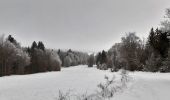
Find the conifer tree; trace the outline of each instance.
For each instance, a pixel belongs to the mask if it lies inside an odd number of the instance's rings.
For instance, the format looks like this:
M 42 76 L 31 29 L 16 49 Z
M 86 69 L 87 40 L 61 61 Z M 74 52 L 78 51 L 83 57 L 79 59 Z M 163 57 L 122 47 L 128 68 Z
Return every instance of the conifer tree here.
M 38 47 L 37 45 L 38 49 L 40 49 L 44 51 L 45 49 L 45 47 L 42 41 L 39 41 L 38 43 Z
M 34 41 L 32 44 L 31 49 L 33 52 L 35 48 L 38 48 L 37 43 Z

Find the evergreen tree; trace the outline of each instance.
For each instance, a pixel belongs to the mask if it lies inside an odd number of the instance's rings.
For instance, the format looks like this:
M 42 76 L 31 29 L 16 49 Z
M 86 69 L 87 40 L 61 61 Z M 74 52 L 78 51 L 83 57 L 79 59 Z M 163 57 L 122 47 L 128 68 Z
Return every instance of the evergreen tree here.
M 7 40 L 17 47 L 17 48 L 21 48 L 20 44 L 18 43 L 12 35 L 9 35 L 7 38 Z
M 33 52 L 35 48 L 38 48 L 38 46 L 36 42 L 34 41 L 32 44 L 31 49 Z
M 12 43 L 16 43 L 16 41 L 10 34 L 7 39 Z
M 105 63 L 106 65 L 107 61 L 107 54 L 103 49 L 102 53 L 101 62 L 103 65 Z
M 168 56 L 169 40 L 167 36 L 167 32 L 163 32 L 165 33 L 161 33 L 160 37 L 160 41 L 159 45 L 160 43 L 160 48 L 159 48 L 161 56 L 165 58 Z
M 102 56 L 101 52 L 100 51 L 96 57 L 96 63 L 98 67 L 101 63 L 102 57 Z
M 158 54 L 152 53 L 151 55 L 146 62 L 146 66 L 144 68 L 145 72 L 146 71 L 156 72 L 159 71 L 161 66 L 162 66 L 162 59 Z
M 167 36 L 167 32 L 163 32 L 157 28 L 154 33 L 153 29 L 152 27 L 150 34 L 149 33 L 148 43 L 149 41 L 149 46 L 150 46 L 155 50 L 153 51 L 161 55 L 161 57 L 166 58 L 168 54 L 169 42 L 169 40 Z
M 154 46 L 155 45 L 154 36 L 155 38 L 155 33 L 153 28 L 151 28 L 151 30 L 149 34 L 148 41 L 149 44 L 147 45 Z
M 37 45 L 38 49 L 40 49 L 44 51 L 45 50 L 45 46 L 44 46 L 43 42 L 39 41 L 38 43 L 38 47 Z

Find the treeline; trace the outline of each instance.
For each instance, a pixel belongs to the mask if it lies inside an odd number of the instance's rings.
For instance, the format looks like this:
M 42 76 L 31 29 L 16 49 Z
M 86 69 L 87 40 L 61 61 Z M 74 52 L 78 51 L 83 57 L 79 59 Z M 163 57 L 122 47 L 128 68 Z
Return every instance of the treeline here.
M 70 67 L 68 66 L 73 66 L 81 64 L 87 64 L 88 54 L 86 53 L 76 51 L 72 51 L 71 49 L 67 51 L 57 50 L 49 49 L 45 48 L 45 47 L 42 41 L 36 42 L 34 41 L 31 46 L 32 47 L 21 47 L 20 43 L 18 43 L 15 39 L 15 38 L 10 35 L 6 38 L 5 38 L 4 35 L 0 36 L 0 76 L 2 76 L 14 74 L 29 74 L 41 72 L 52 71 L 59 71 L 61 70 L 61 66 Z
M 96 55 L 95 59 L 97 67 L 100 69 L 106 69 L 110 68 L 113 70 L 111 71 L 116 71 L 122 68 L 132 71 L 145 71 L 158 72 L 156 71 L 163 72 L 170 72 L 170 9 L 167 9 L 166 12 L 166 20 L 162 22 L 161 21 L 161 26 L 160 28 L 152 29 L 154 28 L 151 29 L 148 37 L 147 40 L 143 40 L 138 37 L 134 32 L 131 32 L 127 34 L 123 37 L 122 38 L 120 43 L 117 43 L 110 48 L 107 52 L 105 51 L 100 52 Z
M 87 61 L 89 57 L 90 56 L 86 53 L 78 51 L 72 51 L 70 48 L 68 51 L 60 50 L 59 48 L 58 52 L 58 56 L 59 55 L 62 62 L 63 62 L 62 65 L 63 66 L 67 67 L 72 66 L 74 66 L 82 64 L 85 65 L 83 64 L 87 64 Z
M 54 50 L 46 49 L 44 45 L 41 41 L 37 43 L 34 41 L 32 44 L 31 49 L 30 47 L 26 48 L 25 49 L 28 54 L 29 55 L 31 59 L 30 58 L 30 63 L 27 67 L 26 65 L 25 72 L 27 74 L 36 73 L 40 72 L 51 71 L 60 71 L 61 63 L 62 63 L 58 55 Z
M 0 38 L 0 76 L 15 74 L 28 74 L 49 71 L 60 71 L 62 66 L 68 67 L 71 66 L 75 66 L 81 64 L 88 64 L 89 67 L 92 67 L 95 63 L 97 66 L 97 68 L 107 70 L 105 69 L 111 68 L 112 71 L 116 71 L 122 68 L 133 71 L 147 71 L 158 72 L 156 71 L 165 72 L 170 72 L 170 42 L 169 44 L 170 38 L 170 9 L 167 9 L 166 12 L 166 17 L 165 15 L 166 20 L 161 22 L 161 27 L 156 29 L 152 28 L 150 32 L 146 41 L 141 39 L 133 32 L 131 32 L 122 37 L 121 42 L 114 45 L 107 51 L 100 52 L 96 55 L 93 54 L 89 55 L 85 53 L 77 51 L 72 51 L 71 49 L 67 50 L 58 50 L 46 49 L 42 41 L 32 43 L 31 47 L 21 47 L 20 43 L 16 41 L 16 39 L 10 35 L 6 38 L 2 35 Z

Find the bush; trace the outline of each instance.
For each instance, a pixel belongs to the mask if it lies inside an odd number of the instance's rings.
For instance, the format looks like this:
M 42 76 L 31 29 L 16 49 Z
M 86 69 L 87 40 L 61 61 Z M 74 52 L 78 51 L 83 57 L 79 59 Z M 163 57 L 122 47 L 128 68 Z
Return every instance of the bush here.
M 71 94 L 71 92 L 69 91 L 65 93 L 64 93 L 60 91 L 59 90 L 59 94 L 57 100 L 106 100 L 112 98 L 113 98 L 114 94 L 118 92 L 123 90 L 123 89 L 127 87 L 127 83 L 130 79 L 126 70 L 122 69 L 120 72 L 122 73 L 120 73 L 121 77 L 119 81 L 118 79 L 118 81 L 114 79 L 117 77 L 113 76 L 110 80 L 108 76 L 105 76 L 105 80 L 107 80 L 103 83 L 101 83 L 97 86 L 99 90 L 96 92 L 92 94 L 88 95 L 86 93 L 82 95 L 75 95 Z

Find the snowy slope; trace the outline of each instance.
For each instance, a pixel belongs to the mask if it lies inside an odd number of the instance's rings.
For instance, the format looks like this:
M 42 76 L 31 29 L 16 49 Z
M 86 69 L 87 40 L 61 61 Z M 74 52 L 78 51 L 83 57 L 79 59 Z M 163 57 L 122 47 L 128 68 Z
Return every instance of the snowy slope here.
M 73 92 L 80 94 L 87 92 L 89 93 L 89 94 L 94 92 L 97 88 L 97 84 L 98 84 L 103 81 L 104 81 L 104 76 L 107 75 L 112 76 L 113 73 L 106 71 L 97 70 L 96 68 L 89 68 L 86 66 L 81 65 L 81 66 L 72 67 L 68 68 L 62 68 L 61 72 L 50 72 L 37 74 L 18 76 L 13 76 L 1 77 L 0 80 L 0 100 L 55 100 L 58 94 L 58 90 L 67 91 L 70 89 Z M 133 73 L 129 73 L 130 75 L 133 79 L 130 83 L 127 89 L 126 89 L 121 93 L 117 93 L 113 99 L 114 100 L 169 100 L 170 98 L 169 92 L 170 90 L 170 74 L 153 73 L 135 72 Z M 117 74 L 119 73 L 114 73 Z

